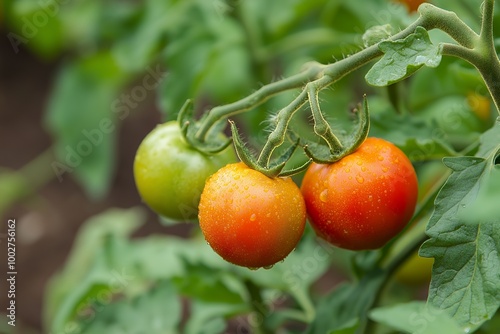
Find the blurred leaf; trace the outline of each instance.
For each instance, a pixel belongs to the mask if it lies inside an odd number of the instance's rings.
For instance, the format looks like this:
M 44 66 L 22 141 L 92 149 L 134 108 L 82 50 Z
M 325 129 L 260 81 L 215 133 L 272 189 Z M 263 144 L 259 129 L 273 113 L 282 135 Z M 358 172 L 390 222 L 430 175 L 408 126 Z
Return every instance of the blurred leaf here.
M 140 209 L 134 208 L 128 210 L 112 209 L 91 218 L 84 223 L 74 243 L 73 248 L 62 271 L 52 278 L 46 290 L 44 317 L 47 324 L 57 323 L 53 327 L 62 326 L 80 301 L 96 284 L 102 288 L 106 285 L 98 282 L 108 283 L 113 277 L 109 271 L 104 277 L 92 273 L 96 266 L 96 259 L 101 252 L 107 236 L 111 235 L 126 236 L 139 227 L 145 217 Z
M 114 167 L 116 135 L 116 124 L 117 113 L 122 110 L 117 107 L 119 89 L 123 86 L 126 76 L 119 71 L 113 59 L 109 53 L 98 53 L 90 57 L 66 64 L 59 75 L 52 93 L 45 119 L 45 124 L 55 138 L 55 149 L 58 156 L 58 161 L 54 161 L 52 166 L 60 182 L 70 173 L 81 183 L 91 198 L 102 198 L 106 193 L 112 181 Z
M 400 304 L 392 306 L 376 308 L 370 312 L 370 318 L 378 322 L 400 331 L 407 333 L 432 334 L 461 334 L 463 332 L 453 320 L 443 311 L 426 304 L 427 303 L 418 301 L 404 304 Z
M 37 2 L 26 0 L 19 0 L 17 1 L 12 1 L 9 11 L 8 21 L 15 30 L 15 32 L 9 32 L 7 36 L 15 53 L 17 53 L 22 45 L 26 46 L 40 55 L 45 58 L 53 58 L 60 52 L 64 44 L 64 28 L 60 20 L 59 14 L 61 5 L 56 1 L 43 1 Z
M 419 120 L 409 115 L 396 115 L 393 113 L 385 113 L 383 114 L 375 115 L 371 117 L 371 124 L 370 135 L 383 138 L 393 143 L 401 149 L 413 162 L 440 159 L 446 156 L 452 156 L 456 154 L 452 148 L 443 140 L 443 136 L 436 125 L 431 122 L 430 124 Z
M 452 96 L 461 96 L 463 99 L 469 92 L 486 91 L 485 85 L 478 71 L 469 64 L 458 61 L 454 58 L 443 58 L 441 64 L 436 68 L 423 68 L 414 75 L 409 83 L 409 90 L 405 97 L 409 111 L 418 113 L 427 109 L 432 105 L 444 98 Z M 443 114 L 442 105 L 438 114 Z
M 178 333 L 177 327 L 181 320 L 182 310 L 181 304 L 175 290 L 169 281 L 163 281 L 147 293 L 136 297 L 130 300 L 120 300 L 104 306 L 96 312 L 95 317 L 91 322 L 85 322 L 81 323 L 82 329 L 81 333 L 131 334 L 143 333 L 154 334 Z
M 348 323 L 342 328 L 329 332 L 329 334 L 355 334 L 359 327 L 359 322 L 354 320 Z
M 233 304 L 243 303 L 244 287 L 242 283 L 237 279 L 233 278 L 228 274 L 220 271 L 214 273 L 213 269 L 201 264 L 195 265 L 188 265 L 185 275 L 173 278 L 173 282 L 181 294 L 207 302 Z
M 474 204 L 483 196 L 485 181 L 498 177 L 497 167 L 494 163 L 500 149 L 500 122 L 496 126 L 482 136 L 481 146 L 476 157 L 446 158 L 444 162 L 453 172 L 437 197 L 435 203 L 435 211 L 428 224 L 426 232 L 430 238 L 422 247 L 419 253 L 423 256 L 436 258 L 429 293 L 428 301 L 454 318 L 462 327 L 475 329 L 494 315 L 500 305 L 500 239 L 500 216 L 488 216 L 486 221 L 478 218 L 477 206 L 484 203 Z M 495 191 L 498 207 L 498 190 Z
M 198 10 L 189 11 L 190 19 L 189 24 L 182 25 L 183 29 L 171 37 L 171 42 L 165 52 L 165 61 L 170 72 L 160 87 L 160 107 L 169 119 L 174 119 L 187 98 L 197 99 L 206 98 L 212 103 L 222 104 L 240 98 L 243 92 L 247 93 L 251 75 L 248 54 L 243 43 L 244 37 L 242 30 L 234 21 L 223 16 L 217 18 L 212 11 L 202 12 Z M 192 20 L 198 20 L 198 25 L 191 25 Z M 182 39 L 178 36 L 182 31 Z
M 310 325 L 307 331 L 308 334 L 321 334 L 337 330 L 349 328 L 362 319 L 366 319 L 367 313 L 371 307 L 379 291 L 387 277 L 385 272 L 379 271 L 365 275 L 359 282 L 345 283 L 337 287 L 335 290 L 319 301 L 316 312 L 316 316 L 314 320 Z
M 399 81 L 411 75 L 421 67 L 425 65 L 429 67 L 437 67 L 441 60 L 441 49 L 432 44 L 426 30 L 418 26 L 414 33 L 402 40 L 394 41 L 385 41 L 380 43 L 379 46 L 384 55 L 368 72 L 365 77 L 368 83 L 374 86 L 381 87 L 389 85 Z
M 166 41 L 167 31 L 176 27 L 180 20 L 185 20 L 186 16 L 185 9 L 190 5 L 188 1 L 181 1 L 173 4 L 173 1 L 155 0 L 146 0 L 140 20 L 134 28 L 130 29 L 129 33 L 118 40 L 112 51 L 117 60 L 119 66 L 127 71 L 134 72 L 142 71 L 153 59 L 157 57 L 162 45 L 162 41 Z
M 236 309 L 234 305 L 219 303 L 208 303 L 195 300 L 191 304 L 191 314 L 185 328 L 185 333 L 200 334 L 216 334 L 223 333 L 227 325 L 225 319 L 230 316 L 247 311 L 249 310 L 244 306 Z

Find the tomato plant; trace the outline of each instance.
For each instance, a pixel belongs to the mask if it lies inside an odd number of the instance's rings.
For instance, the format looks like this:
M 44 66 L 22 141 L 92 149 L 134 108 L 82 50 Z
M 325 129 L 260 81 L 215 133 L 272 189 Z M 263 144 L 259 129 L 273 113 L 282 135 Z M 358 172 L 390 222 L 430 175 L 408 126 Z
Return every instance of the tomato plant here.
M 180 220 L 197 218 L 199 198 L 206 179 L 220 168 L 236 159 L 234 152 L 230 147 L 217 155 L 208 155 L 201 152 L 188 145 L 182 136 L 178 122 L 172 121 L 157 126 L 144 138 L 137 151 L 134 163 L 134 175 L 137 188 L 142 199 L 149 207 L 159 214 L 168 218 Z
M 418 188 L 416 175 L 411 163 L 401 150 L 392 144 L 384 140 L 376 138 L 368 138 L 355 152 L 332 164 L 312 164 L 307 171 L 303 180 L 301 190 L 304 196 L 310 221 L 318 235 L 336 246 L 352 250 L 373 249 L 381 247 L 401 231 L 409 221 L 414 211 L 417 199 Z
M 269 267 L 282 260 L 296 247 L 304 231 L 306 216 L 305 204 L 299 189 L 291 178 L 270 178 L 248 167 L 242 163 L 228 165 L 220 170 L 208 179 L 201 197 L 199 209 L 199 215 L 200 227 L 209 245 L 223 258 L 231 263 L 252 268 Z
M 9 190 L 0 200 L 0 210 L 32 194 L 48 182 L 71 178 L 83 187 L 98 212 L 106 195 L 140 194 L 139 208 L 106 210 L 84 223 L 65 266 L 47 287 L 44 317 L 47 333 L 137 333 L 304 333 L 308 334 L 465 333 L 497 334 L 500 302 L 500 118 L 500 67 L 498 35 L 500 12 L 494 0 L 443 1 L 377 0 L 368 1 L 262 0 L 242 1 L 170 0 L 39 2 L 4 0 L 2 24 L 15 53 L 28 50 L 46 58 L 64 54 L 60 74 L 56 76 L 42 124 L 54 142 L 42 155 L 18 170 L 16 163 L 0 169 L 0 188 Z M 20 240 L 32 246 L 52 242 L 32 242 L 43 233 L 26 234 L 26 223 L 38 220 L 30 212 L 46 201 L 24 202 L 28 214 L 19 221 Z M 121 155 L 134 139 L 138 147 L 134 167 Z M 164 122 L 143 139 L 134 135 L 136 128 L 152 128 L 159 117 Z M 169 220 L 168 228 L 157 225 L 166 221 L 153 215 L 145 226 L 145 205 Z M 398 280 L 430 278 L 429 285 L 421 286 L 398 284 Z M 137 190 L 116 186 L 121 181 L 132 185 L 135 177 Z M 426 262 L 424 270 L 412 268 L 417 262 Z M 49 199 L 56 182 L 41 197 Z M 6 91 L 5 98 L 25 95 Z M 4 138 L 3 145 L 23 142 Z

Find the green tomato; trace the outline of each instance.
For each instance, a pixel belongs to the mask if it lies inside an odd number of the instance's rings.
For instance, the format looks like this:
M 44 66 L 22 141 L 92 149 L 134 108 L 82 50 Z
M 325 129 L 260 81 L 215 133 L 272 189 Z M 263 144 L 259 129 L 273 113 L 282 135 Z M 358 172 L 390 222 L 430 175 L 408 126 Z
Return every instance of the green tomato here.
M 233 149 L 229 147 L 220 153 L 213 155 L 204 154 L 190 146 L 183 137 L 178 122 L 172 121 L 159 125 L 148 134 L 140 145 L 136 154 L 134 164 L 134 172 L 135 182 L 139 193 L 144 202 L 155 212 L 167 218 L 178 220 L 189 220 L 197 217 L 200 196 L 207 178 L 225 165 L 237 161 Z

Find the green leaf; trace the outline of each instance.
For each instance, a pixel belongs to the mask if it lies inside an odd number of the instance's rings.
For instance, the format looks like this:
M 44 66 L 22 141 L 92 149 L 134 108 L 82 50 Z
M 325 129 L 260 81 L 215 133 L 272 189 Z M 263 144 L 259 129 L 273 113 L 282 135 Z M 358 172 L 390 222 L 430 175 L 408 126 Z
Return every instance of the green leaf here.
M 306 333 L 311 334 L 322 334 L 328 332 L 349 328 L 359 321 L 364 321 L 370 308 L 373 303 L 378 292 L 387 278 L 385 273 L 381 271 L 365 275 L 360 281 L 351 283 L 342 284 L 318 303 L 315 319 L 310 325 Z
M 243 93 L 247 93 L 249 89 L 249 78 L 253 78 L 250 69 L 250 60 L 244 44 L 244 33 L 241 27 L 230 17 L 213 15 L 217 12 L 210 2 L 203 1 L 187 13 L 188 20 L 179 26 L 176 32 L 170 36 L 171 41 L 164 53 L 164 59 L 169 70 L 169 74 L 160 86 L 159 104 L 167 119 L 174 119 L 186 99 L 191 98 L 196 101 L 200 98 L 207 98 L 210 105 L 228 103 L 242 97 Z M 209 5 L 209 9 L 203 7 Z M 192 22 L 198 22 L 194 26 Z
M 154 334 L 177 333 L 177 327 L 181 320 L 182 310 L 181 304 L 174 288 L 171 283 L 167 281 L 163 281 L 148 292 L 144 294 L 128 300 L 120 300 L 116 302 L 96 308 L 95 318 L 90 321 L 84 321 L 80 324 L 83 334 L 103 333 L 116 334 L 132 334 L 143 333 Z
M 219 303 L 208 303 L 196 300 L 191 303 L 191 314 L 186 324 L 185 333 L 200 334 L 217 334 L 225 332 L 227 324 L 225 319 L 228 317 L 241 312 L 248 311 L 246 307 L 242 306 L 236 309 L 234 305 Z
M 431 334 L 460 334 L 464 332 L 446 313 L 423 302 L 418 301 L 386 307 L 382 307 L 372 310 L 369 315 L 371 319 L 395 329 L 406 333 Z
M 174 5 L 172 1 L 154 0 L 148 0 L 145 3 L 143 12 L 137 26 L 117 42 L 112 51 L 120 67 L 127 71 L 136 72 L 143 71 L 146 66 L 156 57 L 163 44 L 168 31 L 176 28 L 176 24 L 185 17 L 185 11 L 188 6 L 188 2 L 179 2 Z
M 393 143 L 397 146 L 414 162 L 440 159 L 446 156 L 455 155 L 456 153 L 446 142 L 440 134 L 439 128 L 432 122 L 430 124 L 407 115 L 398 116 L 393 114 L 389 115 L 384 113 L 384 114 L 375 115 L 371 117 L 371 129 L 370 135 L 383 138 Z
M 97 269 L 103 265 L 96 262 L 108 237 L 112 235 L 125 237 L 133 232 L 143 222 L 144 216 L 143 211 L 137 208 L 126 210 L 112 209 L 91 218 L 83 225 L 76 239 L 72 250 L 68 258 L 67 263 L 63 270 L 52 278 L 46 291 L 44 314 L 46 323 L 52 324 L 52 328 L 62 328 L 81 301 L 92 295 L 92 290 L 104 289 L 106 285 L 114 280 L 114 273 L 111 269 L 103 275 Z
M 476 210 L 486 204 L 478 201 L 491 191 L 488 184 L 493 179 L 498 180 L 498 167 L 494 163 L 500 149 L 500 122 L 482 136 L 482 143 L 476 157 L 446 158 L 444 162 L 453 172 L 435 200 L 435 210 L 428 224 L 426 232 L 430 238 L 421 248 L 420 255 L 427 257 L 434 257 L 435 261 L 428 300 L 432 305 L 445 311 L 465 329 L 474 329 L 493 316 L 500 305 L 500 223 L 500 215 L 489 216 L 483 215 Z M 493 190 L 498 207 L 498 189 Z
M 78 180 L 91 198 L 102 198 L 106 193 L 111 183 L 114 169 L 115 148 L 117 131 L 116 118 L 126 116 L 119 113 L 120 107 L 119 90 L 122 86 L 126 78 L 119 70 L 109 53 L 98 53 L 90 57 L 66 64 L 58 76 L 44 120 L 48 129 L 55 138 L 55 149 L 59 159 L 51 164 L 60 182 L 70 174 Z
M 24 0 L 12 1 L 12 6 L 7 18 L 16 30 L 15 32 L 10 31 L 7 35 L 13 50 L 17 54 L 22 46 L 26 46 L 37 53 L 42 57 L 47 58 L 55 58 L 63 48 L 64 44 L 64 28 L 60 18 L 57 14 L 59 12 L 61 5 L 55 1 L 37 2 Z
M 353 319 L 354 320 L 348 323 L 342 328 L 329 332 L 329 334 L 355 334 L 359 327 L 359 322 Z
M 404 79 L 410 76 L 422 66 L 437 67 L 441 60 L 441 47 L 433 45 L 426 30 L 418 26 L 414 33 L 402 40 L 380 42 L 379 47 L 384 55 L 368 72 L 365 77 L 366 81 L 371 85 L 381 87 L 389 85 Z

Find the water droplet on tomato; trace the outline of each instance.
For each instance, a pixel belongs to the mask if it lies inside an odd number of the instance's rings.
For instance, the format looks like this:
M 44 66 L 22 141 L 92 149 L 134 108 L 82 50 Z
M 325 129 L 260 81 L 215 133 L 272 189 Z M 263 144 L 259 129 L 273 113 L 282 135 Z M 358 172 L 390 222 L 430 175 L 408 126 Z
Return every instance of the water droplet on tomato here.
M 388 168 L 387 167 L 383 167 L 382 170 L 385 174 L 388 170 Z
M 256 214 L 254 213 L 250 216 L 250 220 L 253 221 L 257 220 L 256 219 Z
M 255 271 L 261 268 L 257 267 L 248 267 L 249 270 Z
M 364 173 L 366 171 L 366 167 L 364 166 L 362 166 L 361 169 Z
M 369 201 L 372 201 L 373 200 L 373 196 L 371 195 L 368 196 Z
M 359 160 L 355 163 L 359 166 L 361 166 L 363 164 L 361 160 Z
M 360 184 L 364 182 L 364 178 L 360 176 L 357 176 L 356 179 Z
M 324 189 L 320 194 L 320 200 L 323 202 L 327 202 L 328 190 L 329 189 Z
M 378 159 L 379 161 L 383 161 L 384 159 L 384 157 L 380 155 L 379 154 Z
M 274 265 L 269 265 L 267 266 L 262 267 L 267 270 L 272 269 Z
M 347 173 L 349 173 L 351 171 L 350 168 L 346 168 L 343 170 Z

